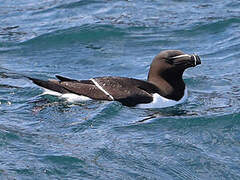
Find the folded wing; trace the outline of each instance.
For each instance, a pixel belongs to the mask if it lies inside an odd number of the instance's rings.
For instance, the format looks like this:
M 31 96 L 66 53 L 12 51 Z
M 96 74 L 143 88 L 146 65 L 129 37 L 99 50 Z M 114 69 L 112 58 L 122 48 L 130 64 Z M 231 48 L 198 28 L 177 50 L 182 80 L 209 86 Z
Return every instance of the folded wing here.
M 153 99 L 152 94 L 158 92 L 158 88 L 154 85 L 146 81 L 139 80 L 131 78 L 115 77 L 102 77 L 98 78 L 94 78 L 95 83 L 96 82 L 117 101 L 121 102 L 123 105 L 130 106 L 134 106 L 141 103 L 150 103 Z M 75 80 L 60 76 L 55 76 L 61 81 L 54 80 L 50 80 L 46 81 L 30 78 L 34 83 L 42 87 L 55 91 L 62 93 L 74 93 L 80 95 L 86 96 L 92 99 L 101 100 L 113 100 L 98 87 L 94 84 L 92 80 Z

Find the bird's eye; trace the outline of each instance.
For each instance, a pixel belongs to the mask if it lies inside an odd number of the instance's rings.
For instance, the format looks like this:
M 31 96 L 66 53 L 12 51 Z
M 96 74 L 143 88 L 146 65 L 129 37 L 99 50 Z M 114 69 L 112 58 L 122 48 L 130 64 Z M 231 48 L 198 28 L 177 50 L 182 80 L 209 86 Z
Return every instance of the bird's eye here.
M 184 54 L 180 55 L 173 56 L 166 58 L 166 62 L 167 62 L 172 65 L 175 64 L 173 65 L 178 65 L 183 63 L 185 59 L 186 58 L 190 58 L 191 56 L 187 54 Z
M 170 58 L 165 59 L 166 62 L 172 65 L 173 63 L 173 61 L 174 59 L 170 57 Z

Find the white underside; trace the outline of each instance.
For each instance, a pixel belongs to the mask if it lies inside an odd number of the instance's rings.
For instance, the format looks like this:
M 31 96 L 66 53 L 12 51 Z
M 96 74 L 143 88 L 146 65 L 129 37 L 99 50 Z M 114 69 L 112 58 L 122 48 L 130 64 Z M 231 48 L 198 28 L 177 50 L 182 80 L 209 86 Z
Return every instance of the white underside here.
M 58 92 L 47 89 L 44 88 L 44 93 L 42 94 L 47 94 L 60 97 L 61 98 L 63 98 L 70 102 L 78 102 L 91 100 L 92 99 L 85 96 L 78 95 L 73 93 L 67 93 L 63 94 Z
M 156 93 L 154 94 L 153 95 L 153 100 L 151 103 L 145 104 L 139 104 L 135 107 L 140 108 L 163 108 L 177 105 L 182 103 L 187 100 L 188 95 L 187 88 L 185 88 L 184 95 L 179 101 L 176 101 L 165 98 Z M 92 99 L 88 97 L 75 94 L 71 93 L 68 93 L 64 94 L 50 90 L 46 89 L 44 89 L 44 93 L 42 94 L 47 94 L 60 97 L 61 98 L 63 98 L 70 102 L 76 102 L 92 100 Z
M 135 107 L 140 108 L 162 108 L 174 106 L 178 104 L 180 104 L 184 102 L 184 100 L 185 102 L 188 96 L 188 93 L 187 88 L 185 88 L 184 95 L 179 101 L 177 101 L 169 99 L 166 98 L 161 96 L 158 94 L 157 93 L 153 94 L 153 101 L 151 103 L 145 104 L 139 104 Z

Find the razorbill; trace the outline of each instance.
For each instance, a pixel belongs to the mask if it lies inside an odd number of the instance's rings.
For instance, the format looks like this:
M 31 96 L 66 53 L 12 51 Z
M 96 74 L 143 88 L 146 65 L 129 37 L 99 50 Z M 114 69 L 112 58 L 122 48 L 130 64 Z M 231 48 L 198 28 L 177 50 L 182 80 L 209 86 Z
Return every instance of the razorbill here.
M 184 102 L 187 97 L 187 89 L 183 80 L 183 73 L 187 68 L 196 66 L 202 63 L 198 55 L 192 55 L 186 54 L 179 50 L 167 50 L 159 53 L 152 61 L 148 75 L 147 81 L 124 77 L 114 77 L 110 76 L 104 77 L 97 77 L 86 80 L 76 80 L 56 75 L 57 80 L 47 80 L 47 81 L 29 77 L 28 78 L 38 85 L 45 89 L 52 91 L 63 97 L 67 98 L 69 94 L 82 97 L 86 100 L 90 99 L 112 101 L 118 101 L 126 106 L 132 107 L 134 106 L 142 108 L 160 108 L 172 106 Z

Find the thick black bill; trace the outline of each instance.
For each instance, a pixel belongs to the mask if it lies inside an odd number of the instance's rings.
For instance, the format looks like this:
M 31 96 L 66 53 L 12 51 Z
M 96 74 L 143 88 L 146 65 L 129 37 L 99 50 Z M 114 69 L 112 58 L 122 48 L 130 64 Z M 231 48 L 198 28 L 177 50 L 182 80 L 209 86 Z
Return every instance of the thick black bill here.
M 197 55 L 191 55 L 191 60 L 193 60 L 195 64 L 196 67 L 198 65 L 201 64 L 201 61 L 199 56 Z

